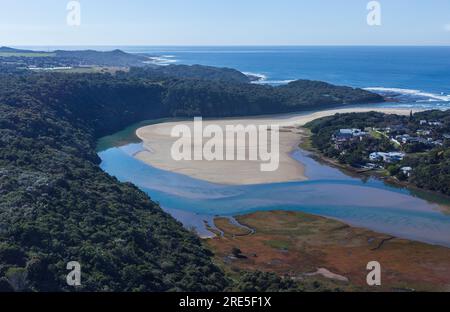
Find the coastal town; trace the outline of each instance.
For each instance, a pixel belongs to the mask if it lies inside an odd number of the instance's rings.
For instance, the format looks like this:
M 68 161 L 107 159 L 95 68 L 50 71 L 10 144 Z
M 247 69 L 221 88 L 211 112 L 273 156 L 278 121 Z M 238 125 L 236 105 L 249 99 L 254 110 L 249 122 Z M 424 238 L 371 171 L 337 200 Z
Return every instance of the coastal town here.
M 425 152 L 435 148 L 444 146 L 444 142 L 450 140 L 450 133 L 442 133 L 443 122 L 434 120 L 430 121 L 426 120 L 420 120 L 418 125 L 409 126 L 400 124 L 382 128 L 368 127 L 364 129 L 339 129 L 331 136 L 331 140 L 334 144 L 336 150 L 340 151 L 341 155 L 345 155 L 350 147 L 356 142 L 363 142 L 369 138 L 382 139 L 388 140 L 391 144 L 391 150 L 379 150 L 375 151 L 367 150 L 368 163 L 353 164 L 358 167 L 367 168 L 367 169 L 384 168 L 391 164 L 397 164 L 404 160 L 408 153 L 421 152 Z M 406 166 L 400 168 L 401 173 L 407 176 L 411 175 L 413 168 Z M 414 126 L 419 126 L 417 131 Z
M 337 160 L 341 164 L 348 165 L 362 172 L 371 171 L 376 171 L 384 176 L 390 176 L 401 181 L 416 180 L 418 176 L 424 176 L 424 165 L 429 170 L 435 169 L 437 174 L 442 175 L 441 165 L 447 161 L 450 142 L 450 131 L 448 114 L 435 112 L 414 114 L 411 112 L 410 116 L 384 115 L 373 113 L 364 114 L 357 119 L 354 115 L 350 122 L 351 127 L 344 127 L 350 123 L 345 116 L 334 116 L 332 122 L 328 120 L 319 126 L 320 123 L 310 125 L 314 134 L 313 139 L 313 145 L 317 148 L 327 157 Z

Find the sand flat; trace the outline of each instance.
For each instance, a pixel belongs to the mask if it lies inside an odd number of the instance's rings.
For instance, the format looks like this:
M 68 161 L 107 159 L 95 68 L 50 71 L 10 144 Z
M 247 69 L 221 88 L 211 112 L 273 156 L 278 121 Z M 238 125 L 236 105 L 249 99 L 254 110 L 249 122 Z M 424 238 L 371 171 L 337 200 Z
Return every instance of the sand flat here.
M 261 161 L 252 161 L 248 160 L 238 161 L 225 161 L 187 160 L 175 161 L 171 155 L 171 148 L 178 138 L 170 137 L 173 127 L 180 124 L 193 128 L 193 121 L 184 121 L 170 122 L 146 126 L 138 129 L 135 134 L 144 142 L 145 151 L 135 154 L 136 158 L 156 168 L 174 172 L 214 183 L 232 185 L 244 185 L 298 181 L 306 180 L 304 165 L 293 159 L 290 155 L 298 146 L 301 142 L 301 136 L 296 128 L 318 118 L 329 116 L 339 113 L 378 111 L 386 113 L 407 115 L 411 111 L 407 109 L 375 108 L 346 108 L 307 113 L 262 116 L 239 118 L 231 118 L 203 121 L 203 127 L 214 124 L 224 129 L 226 125 L 241 125 L 245 126 L 252 125 L 278 125 L 280 129 L 280 160 L 278 170 L 266 172 L 261 171 Z M 248 145 L 246 154 L 252 149 L 258 149 L 257 145 Z M 204 138 L 203 143 L 208 140 Z

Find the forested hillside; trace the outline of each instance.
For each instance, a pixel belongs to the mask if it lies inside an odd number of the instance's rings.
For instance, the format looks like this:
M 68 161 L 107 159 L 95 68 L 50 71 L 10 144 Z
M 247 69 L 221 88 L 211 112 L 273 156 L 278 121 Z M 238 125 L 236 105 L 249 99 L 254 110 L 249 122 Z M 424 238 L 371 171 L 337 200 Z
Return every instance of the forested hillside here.
M 276 88 L 247 84 L 223 83 L 192 79 L 153 80 L 125 75 L 29 74 L 0 75 L 0 290 L 53 291 L 74 290 L 66 285 L 66 263 L 77 260 L 82 266 L 82 285 L 79 290 L 88 291 L 221 291 L 229 285 L 223 273 L 212 263 L 209 251 L 203 248 L 198 238 L 165 213 L 142 192 L 132 185 L 120 183 L 98 168 L 99 159 L 95 153 L 96 140 L 101 136 L 115 132 L 129 124 L 144 119 L 175 116 L 224 116 L 291 111 L 310 108 L 324 104 L 322 88 L 330 99 L 326 104 L 349 103 L 360 100 L 377 101 L 379 97 L 368 92 L 320 84 L 309 87 L 293 85 L 283 88 Z
M 144 78 L 156 78 L 165 79 L 169 78 L 194 79 L 242 83 L 248 83 L 252 81 L 250 77 L 237 70 L 228 68 L 222 68 L 200 65 L 168 65 L 170 66 L 142 67 L 134 67 L 130 69 L 129 76 Z
M 78 94 L 80 100 L 63 104 L 62 99 L 77 88 L 65 83 L 58 85 L 45 81 L 30 83 L 26 80 L 1 79 L 0 93 L 0 290 L 18 290 L 49 291 L 72 290 L 66 284 L 66 264 L 70 261 L 79 261 L 82 266 L 82 285 L 78 290 L 105 291 L 156 291 L 179 290 L 203 291 L 222 290 L 227 284 L 222 273 L 211 262 L 209 252 L 201 247 L 199 240 L 163 211 L 144 194 L 132 185 L 120 183 L 100 170 L 97 157 L 94 153 L 97 119 L 109 109 L 99 107 L 99 113 L 88 119 L 89 113 L 84 113 L 85 108 L 94 110 L 96 93 L 90 93 L 91 98 L 85 93 Z M 112 113 L 104 116 L 102 124 L 108 123 L 107 118 L 114 120 L 119 111 L 110 107 Z

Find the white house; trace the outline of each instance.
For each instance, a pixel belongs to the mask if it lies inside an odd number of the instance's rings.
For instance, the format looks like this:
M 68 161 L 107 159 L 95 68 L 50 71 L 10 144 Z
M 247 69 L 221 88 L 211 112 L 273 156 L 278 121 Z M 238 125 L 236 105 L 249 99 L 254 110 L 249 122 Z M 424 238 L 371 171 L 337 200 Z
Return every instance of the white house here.
M 409 177 L 410 177 L 413 169 L 410 167 L 403 167 L 400 169 L 403 174 Z
M 387 153 L 381 152 L 374 152 L 369 155 L 370 160 L 375 161 L 379 161 L 383 160 L 384 162 L 391 163 L 402 161 L 406 154 L 398 152 L 391 152 Z
M 442 123 L 438 121 L 432 121 L 428 123 L 430 126 L 438 126 L 438 127 L 442 126 Z
M 333 134 L 333 140 L 337 141 L 338 142 L 343 142 L 348 141 L 354 138 L 360 137 L 361 138 L 367 135 L 367 133 L 358 129 L 340 129 Z

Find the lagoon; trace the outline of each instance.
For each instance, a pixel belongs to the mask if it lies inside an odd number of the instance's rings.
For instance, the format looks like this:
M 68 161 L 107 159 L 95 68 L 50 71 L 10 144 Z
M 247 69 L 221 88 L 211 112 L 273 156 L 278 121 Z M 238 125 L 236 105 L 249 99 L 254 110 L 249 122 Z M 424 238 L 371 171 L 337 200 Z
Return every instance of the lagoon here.
M 155 168 L 135 158 L 135 154 L 143 150 L 145 146 L 133 137 L 132 127 L 125 131 L 101 140 L 98 154 L 102 161 L 101 168 L 106 172 L 124 182 L 131 182 L 145 192 L 165 210 L 189 228 L 195 229 L 201 236 L 207 236 L 211 234 L 207 229 L 205 222 L 212 226 L 212 220 L 217 216 L 232 216 L 246 214 L 257 211 L 283 210 L 304 212 L 336 219 L 353 226 L 361 227 L 402 238 L 450 247 L 450 227 L 449 200 L 443 197 L 392 186 L 373 178 L 365 179 L 349 176 L 337 169 L 318 162 L 306 152 L 299 149 L 292 153 L 293 158 L 305 165 L 305 174 L 310 180 L 238 186 L 234 185 L 223 185 L 200 180 L 180 174 Z M 130 143 L 126 142 L 127 137 L 132 139 Z

